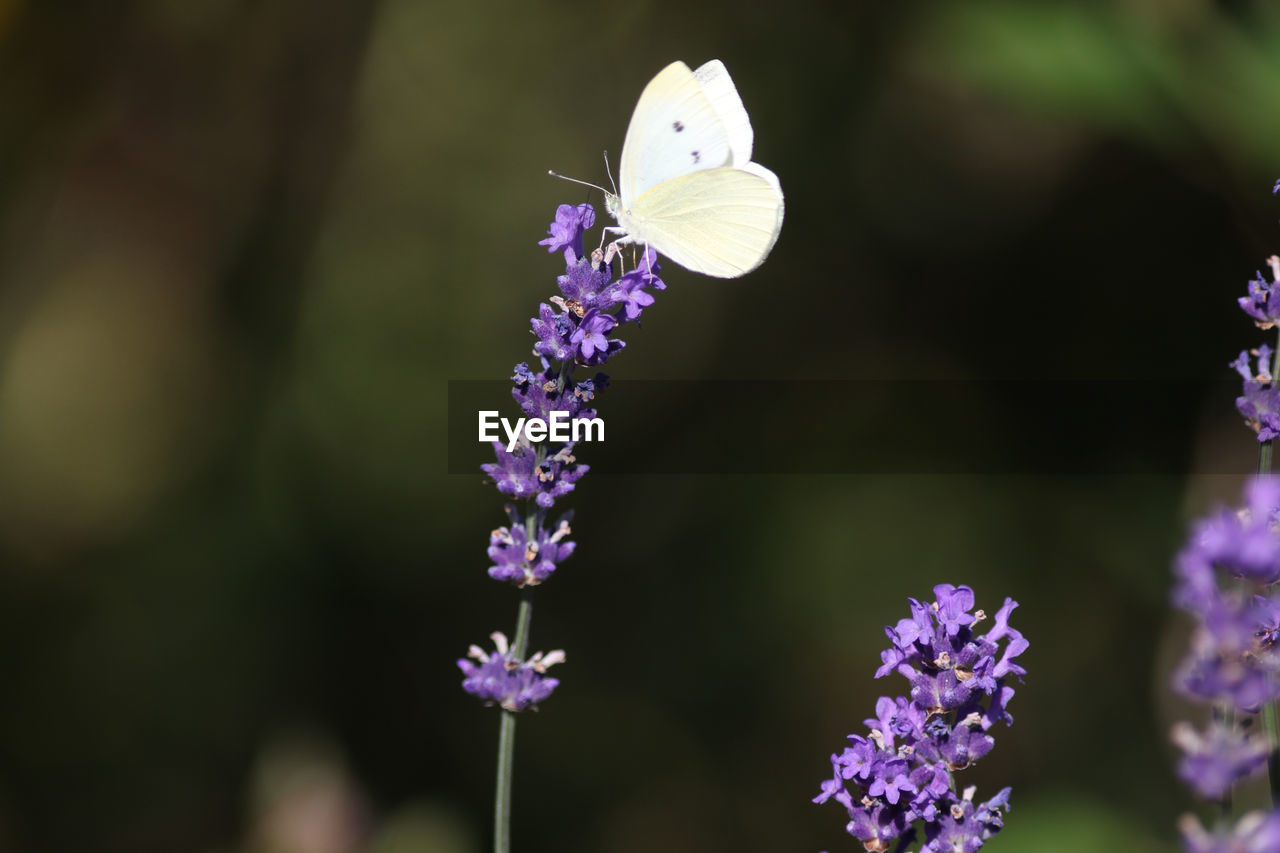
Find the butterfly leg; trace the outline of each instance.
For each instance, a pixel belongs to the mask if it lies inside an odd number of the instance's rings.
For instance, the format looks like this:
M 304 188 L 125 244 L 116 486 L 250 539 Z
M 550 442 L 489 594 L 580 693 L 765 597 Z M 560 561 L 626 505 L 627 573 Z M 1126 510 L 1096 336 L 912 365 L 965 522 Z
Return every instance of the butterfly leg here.
M 602 229 L 602 245 L 606 234 L 612 233 L 622 235 L 608 244 L 604 257 L 604 263 L 610 264 L 614 256 L 619 255 L 621 246 L 630 243 L 635 242 L 626 232 L 623 228 L 616 226 L 607 226 Z
M 650 247 L 647 241 L 643 245 L 643 250 L 642 257 L 645 261 L 649 280 L 648 282 L 651 286 L 655 278 L 652 268 L 653 264 L 649 257 L 649 251 Z

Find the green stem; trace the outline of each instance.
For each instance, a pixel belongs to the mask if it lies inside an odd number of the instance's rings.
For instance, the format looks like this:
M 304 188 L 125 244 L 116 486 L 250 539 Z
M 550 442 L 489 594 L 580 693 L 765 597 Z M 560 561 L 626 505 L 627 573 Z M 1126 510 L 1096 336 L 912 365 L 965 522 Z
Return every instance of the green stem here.
M 494 853 L 510 853 L 510 818 L 512 797 L 513 769 L 516 713 L 502 708 L 500 722 L 494 815 Z
M 494 853 L 509 853 L 510 847 L 516 713 L 505 708 L 501 710 L 495 792 L 494 819 Z M 525 658 L 532 612 L 532 588 L 526 586 L 522 591 L 518 612 L 515 634 L 510 648 L 514 658 L 518 660 Z
M 533 606 L 532 602 L 533 592 L 533 587 L 527 586 L 521 590 L 521 597 L 519 605 L 515 634 L 512 641 L 511 648 L 514 658 L 522 660 L 526 657 L 529 633 Z

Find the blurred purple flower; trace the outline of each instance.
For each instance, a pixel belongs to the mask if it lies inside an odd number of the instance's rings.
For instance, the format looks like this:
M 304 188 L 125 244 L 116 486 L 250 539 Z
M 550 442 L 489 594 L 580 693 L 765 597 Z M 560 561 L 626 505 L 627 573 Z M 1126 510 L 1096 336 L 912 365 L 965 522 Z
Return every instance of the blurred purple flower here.
M 1232 785 L 1251 776 L 1265 766 L 1268 750 L 1265 738 L 1249 735 L 1237 728 L 1218 721 L 1211 723 L 1207 731 L 1200 733 L 1189 723 L 1184 721 L 1176 724 L 1171 731 L 1171 740 L 1185 753 L 1178 766 L 1179 777 L 1205 799 L 1222 800 L 1229 792 Z
M 1265 477 L 1252 479 L 1245 490 L 1246 507 L 1239 511 L 1221 510 L 1193 526 L 1190 540 L 1174 561 L 1173 603 L 1197 617 L 1187 656 L 1175 673 L 1175 686 L 1185 694 L 1209 701 L 1224 701 L 1247 713 L 1280 696 L 1280 647 L 1276 646 L 1280 627 L 1280 592 L 1271 587 L 1280 579 L 1280 539 L 1276 518 L 1280 505 L 1280 479 Z M 1251 586 L 1255 593 L 1240 588 L 1241 581 Z
M 1178 825 L 1184 841 L 1184 849 L 1189 853 L 1276 853 L 1280 848 L 1280 810 L 1269 813 L 1252 812 L 1245 815 L 1233 825 L 1216 829 L 1212 832 L 1205 829 L 1196 816 L 1187 814 L 1180 819 Z
M 1195 524 L 1188 543 L 1178 555 L 1175 570 L 1179 582 L 1175 589 L 1175 603 L 1195 613 L 1203 613 L 1217 598 L 1217 577 L 1220 572 L 1224 580 L 1236 578 L 1267 586 L 1280 580 L 1280 538 L 1277 534 L 1277 513 L 1280 509 L 1280 477 L 1259 477 L 1251 480 L 1245 490 L 1246 507 L 1238 511 L 1223 509 Z

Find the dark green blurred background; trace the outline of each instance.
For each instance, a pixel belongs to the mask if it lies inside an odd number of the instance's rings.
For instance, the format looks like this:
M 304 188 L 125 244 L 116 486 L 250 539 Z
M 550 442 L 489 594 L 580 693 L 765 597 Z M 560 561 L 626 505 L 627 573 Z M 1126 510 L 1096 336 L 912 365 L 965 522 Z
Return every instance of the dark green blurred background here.
M 1169 850 L 1188 796 L 1175 782 L 1165 732 L 1181 710 L 1164 687 L 1186 630 L 1165 608 L 1169 561 L 1191 517 L 1236 494 L 1256 451 L 1218 381 L 1239 349 L 1263 342 L 1233 302 L 1280 241 L 1272 183 L 1280 174 L 1280 13 L 1274 4 L 1194 1 L 781 4 L 304 2 L 0 0 L 0 850 L 24 851 L 261 851 L 265 853 L 474 853 L 487 845 L 497 715 L 461 692 L 455 658 L 514 619 L 516 595 L 485 578 L 487 532 L 502 522 L 501 498 L 476 476 L 446 474 L 446 381 L 501 378 L 529 352 L 528 318 L 552 291 L 559 260 L 536 245 L 558 204 L 587 198 L 544 170 L 602 180 L 601 149 L 616 153 L 639 90 L 669 60 L 725 60 L 756 126 L 756 158 L 780 175 L 788 219 L 769 263 L 740 281 L 708 280 L 669 266 L 668 285 L 609 372 L 619 379 L 1176 379 L 1190 390 L 1158 416 L 1062 409 L 1050 430 L 1005 399 L 989 414 L 1028 436 L 1123 429 L 1116 454 L 1150 434 L 1184 447 L 1185 467 L 1143 476 L 616 476 L 599 464 L 572 495 L 578 553 L 539 594 L 532 645 L 567 650 L 560 691 L 518 729 L 515 836 L 520 852 L 855 850 L 838 807 L 810 805 L 832 753 L 900 680 L 871 681 L 886 625 L 940 581 L 972 584 L 988 613 L 1015 596 L 1031 674 L 1011 706 L 1017 722 L 969 777 L 986 795 L 1013 784 L 1013 812 L 993 851 Z M 856 422 L 893 422 L 895 411 L 857 411 L 847 441 L 860 443 Z M 760 454 L 803 437 L 760 432 Z

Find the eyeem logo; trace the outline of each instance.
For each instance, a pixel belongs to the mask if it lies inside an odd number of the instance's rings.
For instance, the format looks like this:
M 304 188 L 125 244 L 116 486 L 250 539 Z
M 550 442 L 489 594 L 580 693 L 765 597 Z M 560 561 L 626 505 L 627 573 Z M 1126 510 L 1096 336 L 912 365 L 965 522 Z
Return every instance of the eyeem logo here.
M 512 453 L 523 432 L 530 442 L 539 442 L 549 439 L 556 442 L 583 442 L 604 441 L 604 423 L 602 418 L 571 418 L 568 411 L 551 411 L 549 419 L 533 418 L 518 418 L 513 425 L 507 418 L 500 418 L 497 410 L 480 410 L 478 414 L 478 441 L 483 442 L 499 441 L 498 426 L 505 432 L 507 439 L 506 451 Z

